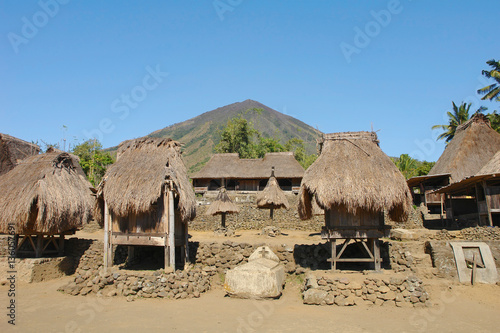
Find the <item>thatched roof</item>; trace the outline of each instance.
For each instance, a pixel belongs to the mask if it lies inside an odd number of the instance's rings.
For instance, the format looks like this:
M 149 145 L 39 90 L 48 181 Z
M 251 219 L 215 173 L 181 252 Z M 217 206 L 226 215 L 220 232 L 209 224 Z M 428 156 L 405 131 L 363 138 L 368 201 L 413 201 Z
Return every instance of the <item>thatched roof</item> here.
M 0 175 L 12 169 L 17 165 L 19 161 L 29 156 L 36 155 L 40 153 L 40 148 L 36 145 L 8 135 L 0 133 Z
M 485 115 L 479 113 L 474 115 L 471 119 L 457 128 L 454 138 L 448 144 L 443 153 L 432 169 L 430 170 L 429 175 L 450 173 L 452 183 L 477 174 L 482 167 L 491 159 L 500 148 L 500 134 L 491 128 L 489 120 Z
M 487 164 L 484 165 L 478 173 L 477 175 L 479 175 L 500 174 L 500 149 L 490 160 Z
M 283 208 L 288 209 L 289 205 L 288 201 L 284 192 L 280 187 L 277 180 L 274 175 L 274 167 L 272 173 L 264 190 L 258 193 L 256 197 L 257 207 L 260 208 Z
M 36 232 L 41 233 L 56 234 L 78 228 L 91 220 L 93 202 L 91 189 L 92 185 L 88 182 L 76 156 L 51 148 L 47 153 L 28 157 L 20 162 L 14 169 L 0 176 L 0 232 L 5 234 L 8 230 L 8 223 L 16 223 L 16 233 L 23 234 Z
M 190 178 L 197 179 L 267 179 L 269 176 L 269 171 L 273 165 L 276 169 L 275 173 L 277 178 L 303 178 L 304 170 L 300 164 L 296 160 L 292 152 L 280 152 L 276 153 L 268 153 L 261 159 L 240 159 L 238 153 L 215 154 L 200 171 Z
M 224 214 L 222 213 L 228 214 L 239 213 L 239 209 L 237 205 L 233 203 L 227 194 L 225 187 L 221 187 L 215 201 L 212 202 L 209 207 L 205 213 L 205 215 L 211 215 Z
M 138 214 L 151 212 L 161 195 L 165 185 L 170 179 L 173 183 L 174 189 L 179 195 L 179 207 L 181 215 L 181 219 L 185 222 L 193 219 L 196 214 L 196 203 L 193 188 L 187 176 L 186 168 L 182 160 L 180 151 L 181 147 L 179 143 L 170 139 L 150 138 L 142 138 L 123 142 L 119 145 L 117 153 L 117 161 L 109 167 L 100 186 L 98 195 L 103 197 L 112 213 L 118 216 L 126 217 L 130 214 Z
M 302 180 L 299 198 L 299 216 L 304 220 L 312 217 L 312 200 L 316 202 L 321 209 L 333 209 L 343 207 L 350 213 L 356 214 L 358 208 L 373 211 L 381 211 L 386 209 L 393 220 L 403 220 L 407 217 L 411 203 L 411 195 L 404 177 L 391 160 L 379 147 L 376 134 L 372 132 L 347 132 L 341 133 L 325 134 L 320 144 L 321 153 L 317 160 L 307 169 Z

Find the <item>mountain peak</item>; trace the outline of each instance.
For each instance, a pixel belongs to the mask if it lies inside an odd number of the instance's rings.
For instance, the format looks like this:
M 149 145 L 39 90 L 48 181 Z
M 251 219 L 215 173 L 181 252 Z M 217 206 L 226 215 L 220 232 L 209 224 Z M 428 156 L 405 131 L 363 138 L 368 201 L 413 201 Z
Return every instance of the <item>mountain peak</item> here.
M 148 135 L 154 137 L 169 137 L 183 143 L 183 156 L 190 174 L 199 170 L 210 158 L 214 152 L 214 148 L 220 139 L 218 132 L 226 125 L 228 120 L 240 115 L 244 118 L 252 122 L 254 126 L 263 136 L 272 137 L 279 133 L 283 144 L 290 139 L 296 137 L 303 140 L 307 153 L 316 153 L 316 140 L 322 133 L 299 120 L 279 112 L 255 100 L 248 99 L 241 102 L 237 102 L 203 113 L 198 116 L 180 123 L 175 124 L 156 131 Z M 246 112 L 250 109 L 260 108 L 264 112 Z

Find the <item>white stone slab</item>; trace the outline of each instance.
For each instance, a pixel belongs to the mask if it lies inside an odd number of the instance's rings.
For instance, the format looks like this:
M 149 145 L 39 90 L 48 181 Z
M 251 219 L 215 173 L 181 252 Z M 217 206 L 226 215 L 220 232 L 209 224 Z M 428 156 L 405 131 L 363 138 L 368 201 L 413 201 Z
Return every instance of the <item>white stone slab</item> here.
M 467 265 L 464 249 L 478 249 L 481 257 L 480 260 L 484 265 L 484 267 L 476 267 L 476 275 L 475 282 L 494 284 L 498 281 L 498 274 L 493 256 L 489 247 L 485 242 L 449 242 L 453 249 L 459 280 L 462 283 L 470 283 L 472 271 Z
M 224 287 L 228 295 L 243 298 L 276 298 L 281 295 L 285 279 L 285 273 L 283 265 L 279 264 L 279 260 L 275 254 L 267 247 L 260 247 L 249 257 L 249 262 L 228 271 L 226 274 Z

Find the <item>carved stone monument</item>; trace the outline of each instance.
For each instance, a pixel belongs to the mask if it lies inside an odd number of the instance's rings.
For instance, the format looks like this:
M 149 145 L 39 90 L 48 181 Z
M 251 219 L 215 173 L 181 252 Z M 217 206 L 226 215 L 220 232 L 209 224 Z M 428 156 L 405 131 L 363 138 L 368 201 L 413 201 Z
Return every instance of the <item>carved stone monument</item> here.
M 224 287 L 228 295 L 243 298 L 276 298 L 281 295 L 285 278 L 284 266 L 280 264 L 277 256 L 267 246 L 263 246 L 258 248 L 249 258 L 249 262 L 228 271 L 226 274 Z

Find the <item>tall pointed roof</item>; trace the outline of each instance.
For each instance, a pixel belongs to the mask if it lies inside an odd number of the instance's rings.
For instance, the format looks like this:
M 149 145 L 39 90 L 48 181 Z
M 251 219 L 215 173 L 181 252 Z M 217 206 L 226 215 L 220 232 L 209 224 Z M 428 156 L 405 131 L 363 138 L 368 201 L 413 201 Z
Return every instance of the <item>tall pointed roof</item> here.
M 451 183 L 456 182 L 468 177 L 476 175 L 483 166 L 485 166 L 500 148 L 500 134 L 491 128 L 490 123 L 487 117 L 481 113 L 477 113 L 468 121 L 457 128 L 454 138 L 448 144 L 443 153 L 432 169 L 430 170 L 429 175 L 447 174 L 451 174 Z
M 0 174 L 5 173 L 13 168 L 17 165 L 19 161 L 25 158 L 30 156 L 39 154 L 40 148 L 36 145 L 17 138 L 13 137 L 9 135 L 0 133 Z

